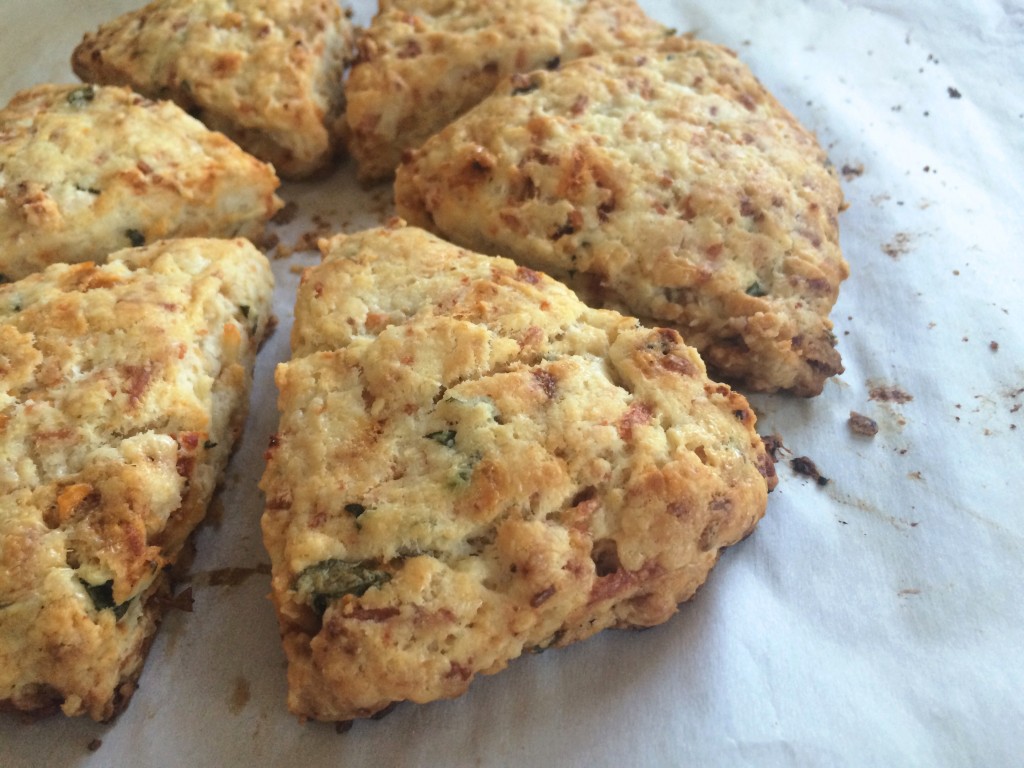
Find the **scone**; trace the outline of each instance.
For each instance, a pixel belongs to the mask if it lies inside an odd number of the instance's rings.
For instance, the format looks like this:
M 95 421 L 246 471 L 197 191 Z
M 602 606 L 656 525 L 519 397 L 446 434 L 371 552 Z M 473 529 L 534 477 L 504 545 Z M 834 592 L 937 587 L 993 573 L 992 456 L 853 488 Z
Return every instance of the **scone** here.
M 0 290 L 0 707 L 39 714 L 55 710 L 105 721 L 115 715 L 131 696 L 169 593 L 167 570 L 202 517 L 245 419 L 255 349 L 267 328 L 273 280 L 267 260 L 246 240 L 184 239 L 118 252 L 105 264 L 56 265 Z
M 767 491 L 775 484 L 774 468 L 754 427 L 755 417 L 743 396 L 707 379 L 700 357 L 673 330 L 648 328 L 615 312 L 588 308 L 560 283 L 514 263 L 464 251 L 420 230 L 396 226 L 323 241 L 324 262 L 304 274 L 297 299 L 292 361 L 277 368 L 281 421 L 267 454 L 263 532 L 272 563 L 272 592 L 288 661 L 289 709 L 303 718 L 338 721 L 369 716 L 399 701 L 424 702 L 461 695 L 477 674 L 495 673 L 524 652 L 566 645 L 609 627 L 645 627 L 666 621 L 702 584 L 723 548 L 748 534 L 765 511 Z
M 42 85 L 18 93 L 0 114 L 0 281 L 18 279 L 54 263 L 100 262 L 114 251 L 170 237 L 261 237 L 267 220 L 283 205 L 275 193 L 280 183 L 272 168 L 242 151 L 223 135 L 210 131 L 171 102 L 153 102 L 122 87 Z
M 844 203 L 836 175 L 817 141 L 763 87 L 731 51 L 705 42 L 671 38 L 655 48 L 616 51 L 506 80 L 491 97 L 410 154 L 398 170 L 395 188 L 397 214 L 467 248 L 506 256 L 569 282 L 588 302 L 623 309 L 649 323 L 671 325 L 698 350 L 714 375 L 754 391 L 784 390 L 814 396 L 842 367 L 829 316 L 848 268 L 839 248 L 837 217 Z
M 357 161 L 360 179 L 367 182 L 391 177 L 404 151 L 417 145 L 484 98 L 504 76 L 566 61 L 610 48 L 655 42 L 665 36 L 667 29 L 647 17 L 634 0 L 523 0 L 513 3 L 496 3 L 483 0 L 381 0 L 379 13 L 357 41 L 358 55 L 346 87 L 349 150 Z
M 128 85 L 149 97 L 171 99 L 215 129 L 225 133 L 254 155 L 273 164 L 278 173 L 287 178 L 302 178 L 328 167 L 341 142 L 344 124 L 343 71 L 353 51 L 352 23 L 335 0 L 155 0 L 141 9 L 116 18 L 86 36 L 71 56 L 75 74 L 89 82 Z

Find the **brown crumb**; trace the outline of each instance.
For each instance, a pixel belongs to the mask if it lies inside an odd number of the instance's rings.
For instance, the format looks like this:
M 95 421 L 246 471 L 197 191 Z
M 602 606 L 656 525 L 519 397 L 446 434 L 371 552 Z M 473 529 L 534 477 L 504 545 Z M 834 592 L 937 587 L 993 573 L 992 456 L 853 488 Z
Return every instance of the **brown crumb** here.
M 924 479 L 922 474 L 919 470 L 908 473 L 907 478 L 922 481 Z
M 878 432 L 878 426 L 877 422 L 869 417 L 854 411 L 850 411 L 848 422 L 850 429 L 856 434 L 871 437 L 875 436 Z
M 999 350 L 999 346 L 998 342 L 994 341 L 990 341 L 989 345 L 989 349 L 994 352 Z
M 791 468 L 798 474 L 806 476 L 815 480 L 818 485 L 823 486 L 828 484 L 830 480 L 821 474 L 813 461 L 809 457 L 802 456 L 793 458 L 790 462 Z
M 761 437 L 766 450 L 774 461 L 778 462 L 780 453 L 787 450 L 783 443 L 781 436 L 776 434 L 772 434 Z
M 899 387 L 894 385 L 879 385 L 871 387 L 869 391 L 869 399 L 876 401 L 891 402 L 899 404 L 903 404 L 913 400 L 913 396 L 903 390 Z
M 298 204 L 294 201 L 289 201 L 272 217 L 271 221 L 278 225 L 286 225 L 294 221 L 299 211 Z
M 87 749 L 91 752 L 95 752 L 99 750 L 102 745 L 102 740 L 98 738 L 93 738 L 87 745 Z
M 960 91 L 954 87 L 948 87 L 947 90 L 949 97 L 953 99 L 959 99 L 963 96 Z
M 906 233 L 897 233 L 891 242 L 882 245 L 882 251 L 892 258 L 897 259 L 910 251 L 911 241 L 911 236 Z
M 850 181 L 864 174 L 864 168 L 863 164 L 858 164 L 854 166 L 844 164 L 841 169 L 841 174 L 845 180 Z
M 903 597 L 917 595 L 921 594 L 921 590 L 916 588 L 906 588 L 898 591 L 898 596 Z

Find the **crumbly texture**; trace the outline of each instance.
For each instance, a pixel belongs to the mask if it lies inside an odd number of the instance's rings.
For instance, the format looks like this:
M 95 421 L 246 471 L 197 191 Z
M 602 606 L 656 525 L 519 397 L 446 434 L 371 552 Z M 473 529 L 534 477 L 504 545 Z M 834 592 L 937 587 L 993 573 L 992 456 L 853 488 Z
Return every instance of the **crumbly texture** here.
M 221 134 L 212 132 L 171 102 L 153 102 L 122 87 L 43 85 L 20 92 L 0 113 L 0 282 L 18 279 L 54 263 L 101 262 L 112 252 L 170 237 L 260 237 L 268 220 L 282 205 L 275 192 L 280 182 L 271 167 L 247 154 Z
M 784 390 L 814 396 L 842 367 L 828 316 L 849 269 L 839 249 L 837 216 L 844 202 L 835 173 L 816 139 L 768 93 L 731 51 L 705 42 L 672 37 L 654 49 L 631 49 L 578 60 L 553 71 L 538 71 L 506 80 L 491 97 L 412 153 L 399 168 L 395 186 L 397 214 L 470 249 L 504 255 L 569 282 L 587 302 L 624 309 L 650 323 L 672 325 L 696 348 L 715 375 L 754 391 Z
M 169 591 L 167 570 L 202 517 L 244 422 L 254 353 L 268 326 L 273 281 L 268 262 L 247 240 L 186 239 L 121 251 L 106 264 L 57 265 L 0 290 L 0 707 L 38 714 L 56 710 L 106 721 L 118 712 L 132 694 Z
M 360 179 L 370 181 L 391 177 L 405 150 L 416 146 L 487 96 L 504 76 L 541 67 L 556 67 L 558 63 L 615 47 L 652 43 L 666 36 L 667 29 L 647 17 L 634 0 L 523 0 L 513 3 L 496 3 L 483 0 L 381 0 L 379 12 L 357 41 L 358 55 L 347 84 L 347 119 L 350 132 L 349 147 L 358 164 Z
M 301 178 L 327 168 L 342 142 L 344 127 L 343 71 L 353 52 L 353 28 L 336 0 L 155 0 L 139 10 L 122 15 L 86 35 L 72 55 L 72 68 L 84 81 L 125 85 L 154 98 L 170 98 L 214 129 L 225 133 L 254 155 L 271 163 L 284 178 Z
M 289 707 L 299 717 L 340 721 L 369 716 L 398 701 L 424 702 L 461 695 L 477 674 L 495 673 L 524 652 L 573 643 L 608 627 L 646 627 L 666 621 L 702 584 L 722 549 L 748 534 L 762 515 L 775 475 L 744 397 L 708 379 L 698 354 L 672 330 L 644 328 L 635 319 L 585 306 L 564 285 L 515 263 L 464 251 L 418 229 L 394 226 L 321 242 L 325 261 L 304 274 L 297 298 L 292 360 L 277 369 L 281 423 L 272 441 L 262 485 L 267 500 L 262 529 L 272 562 L 272 595 L 289 664 Z

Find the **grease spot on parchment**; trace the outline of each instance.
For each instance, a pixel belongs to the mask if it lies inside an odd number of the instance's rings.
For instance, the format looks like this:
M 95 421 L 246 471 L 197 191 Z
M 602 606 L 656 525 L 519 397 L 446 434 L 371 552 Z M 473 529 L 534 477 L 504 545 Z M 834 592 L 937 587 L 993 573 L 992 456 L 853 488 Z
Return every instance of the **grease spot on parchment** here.
M 239 715 L 251 699 L 251 690 L 249 681 L 245 678 L 240 676 L 235 679 L 234 685 L 228 707 L 232 715 Z

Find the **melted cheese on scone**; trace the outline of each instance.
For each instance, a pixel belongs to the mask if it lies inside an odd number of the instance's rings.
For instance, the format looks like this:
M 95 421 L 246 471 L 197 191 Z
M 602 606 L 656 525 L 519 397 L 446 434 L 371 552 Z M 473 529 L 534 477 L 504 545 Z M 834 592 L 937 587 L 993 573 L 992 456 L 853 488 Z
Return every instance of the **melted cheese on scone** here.
M 699 356 L 672 330 L 647 328 L 615 312 L 587 308 L 561 283 L 509 261 L 464 251 L 415 228 L 396 226 L 323 241 L 324 263 L 305 272 L 297 299 L 292 361 L 277 368 L 281 417 L 262 483 L 267 499 L 262 530 L 272 561 L 273 595 L 289 665 L 289 707 L 302 717 L 336 721 L 368 716 L 399 700 L 422 702 L 463 694 L 476 674 L 497 672 L 523 652 L 573 643 L 608 627 L 644 627 L 665 621 L 697 590 L 724 548 L 748 534 L 765 511 L 767 491 L 775 484 L 774 466 L 754 428 L 755 417 L 742 396 L 708 379 Z

